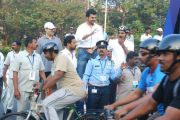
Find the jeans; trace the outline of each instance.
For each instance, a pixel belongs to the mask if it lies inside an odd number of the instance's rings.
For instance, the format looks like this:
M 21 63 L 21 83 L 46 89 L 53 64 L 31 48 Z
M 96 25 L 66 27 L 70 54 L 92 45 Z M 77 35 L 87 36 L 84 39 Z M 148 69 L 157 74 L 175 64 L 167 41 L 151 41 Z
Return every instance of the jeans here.
M 91 58 L 95 58 L 97 56 L 97 52 L 95 51 L 91 54 L 86 51 L 88 49 L 82 48 L 78 48 L 78 53 L 77 60 L 78 58 L 77 65 L 77 71 L 81 79 L 83 78 L 83 75 L 85 71 L 86 65 L 89 59 L 90 60 Z

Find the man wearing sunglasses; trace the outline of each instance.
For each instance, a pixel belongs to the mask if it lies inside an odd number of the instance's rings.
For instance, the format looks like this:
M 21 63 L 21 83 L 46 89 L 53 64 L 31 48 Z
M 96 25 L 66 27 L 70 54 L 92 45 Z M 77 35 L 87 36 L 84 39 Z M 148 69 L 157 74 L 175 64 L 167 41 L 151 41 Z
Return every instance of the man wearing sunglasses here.
M 135 91 L 132 91 L 129 95 L 118 101 L 110 105 L 104 107 L 110 109 L 114 109 L 118 107 L 119 106 L 126 105 L 121 109 L 116 111 L 115 114 L 115 118 L 118 119 L 132 110 L 137 106 L 150 97 L 161 81 L 165 75 L 165 74 L 160 71 L 160 67 L 158 57 L 155 53 L 155 51 L 158 45 L 158 40 L 151 38 L 149 38 L 142 42 L 141 42 L 140 46 L 139 55 L 141 62 L 147 66 L 142 73 L 142 74 L 138 87 Z M 162 115 L 163 113 L 163 109 L 161 105 L 158 109 L 158 110 Z M 148 118 L 141 117 L 140 120 L 146 119 Z M 145 95 L 143 98 L 142 96 L 145 94 Z M 149 116 L 144 116 L 147 117 Z
M 159 59 L 161 71 L 165 72 L 167 74 L 162 81 L 157 89 L 149 99 L 145 101 L 139 106 L 123 118 L 122 120 L 133 120 L 138 117 L 144 114 L 146 114 L 154 109 L 155 109 L 159 102 L 164 104 L 165 113 L 164 115 L 159 117 L 156 119 L 154 120 L 180 120 L 180 63 L 180 35 L 178 34 L 172 34 L 163 38 L 163 39 L 160 43 L 157 51 L 159 55 L 158 59 Z
M 113 80 L 119 77 L 120 77 L 121 70 L 119 66 L 115 71 L 113 62 L 111 61 L 107 55 L 107 47 L 108 43 L 105 41 L 103 40 L 96 43 L 97 48 L 98 56 L 94 59 L 89 60 L 87 64 L 83 78 L 83 80 L 88 86 L 88 93 L 87 108 L 90 109 L 103 109 L 104 105 L 106 105 L 109 103 L 110 91 L 109 87 L 110 81 L 110 79 Z

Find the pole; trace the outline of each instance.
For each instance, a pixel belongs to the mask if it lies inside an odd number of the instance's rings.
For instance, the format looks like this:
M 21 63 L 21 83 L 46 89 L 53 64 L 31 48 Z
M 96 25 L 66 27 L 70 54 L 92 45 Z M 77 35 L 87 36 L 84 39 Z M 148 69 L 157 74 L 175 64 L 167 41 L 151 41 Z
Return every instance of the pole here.
M 106 28 L 107 20 L 107 0 L 106 1 L 105 7 L 105 11 L 104 24 L 104 32 L 106 32 Z
M 87 5 L 88 3 L 87 8 L 88 10 L 90 6 L 90 0 L 87 0 Z

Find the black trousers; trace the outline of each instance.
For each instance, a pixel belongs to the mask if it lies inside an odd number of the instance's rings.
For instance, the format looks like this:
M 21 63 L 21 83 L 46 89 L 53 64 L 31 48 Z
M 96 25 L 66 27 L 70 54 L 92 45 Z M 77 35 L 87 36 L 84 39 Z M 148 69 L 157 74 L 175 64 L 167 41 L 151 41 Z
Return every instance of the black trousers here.
M 110 92 L 109 86 L 100 87 L 94 86 L 88 86 L 88 96 L 87 105 L 87 109 L 103 109 L 105 105 L 109 104 L 109 100 Z

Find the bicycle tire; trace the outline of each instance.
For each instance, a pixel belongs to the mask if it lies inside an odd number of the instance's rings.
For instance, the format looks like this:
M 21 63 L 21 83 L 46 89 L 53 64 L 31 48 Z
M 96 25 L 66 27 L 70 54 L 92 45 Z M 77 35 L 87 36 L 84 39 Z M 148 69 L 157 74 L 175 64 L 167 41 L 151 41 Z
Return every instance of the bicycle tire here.
M 5 115 L 0 118 L 0 120 L 16 120 L 22 119 L 20 120 L 25 120 L 25 118 L 26 118 L 28 114 L 24 112 L 17 112 L 15 113 L 10 113 Z M 31 115 L 28 120 L 37 120 Z M 17 118 L 18 116 L 18 119 Z
M 85 114 L 76 119 L 77 120 L 107 120 L 105 118 L 96 114 L 91 113 L 89 114 Z

